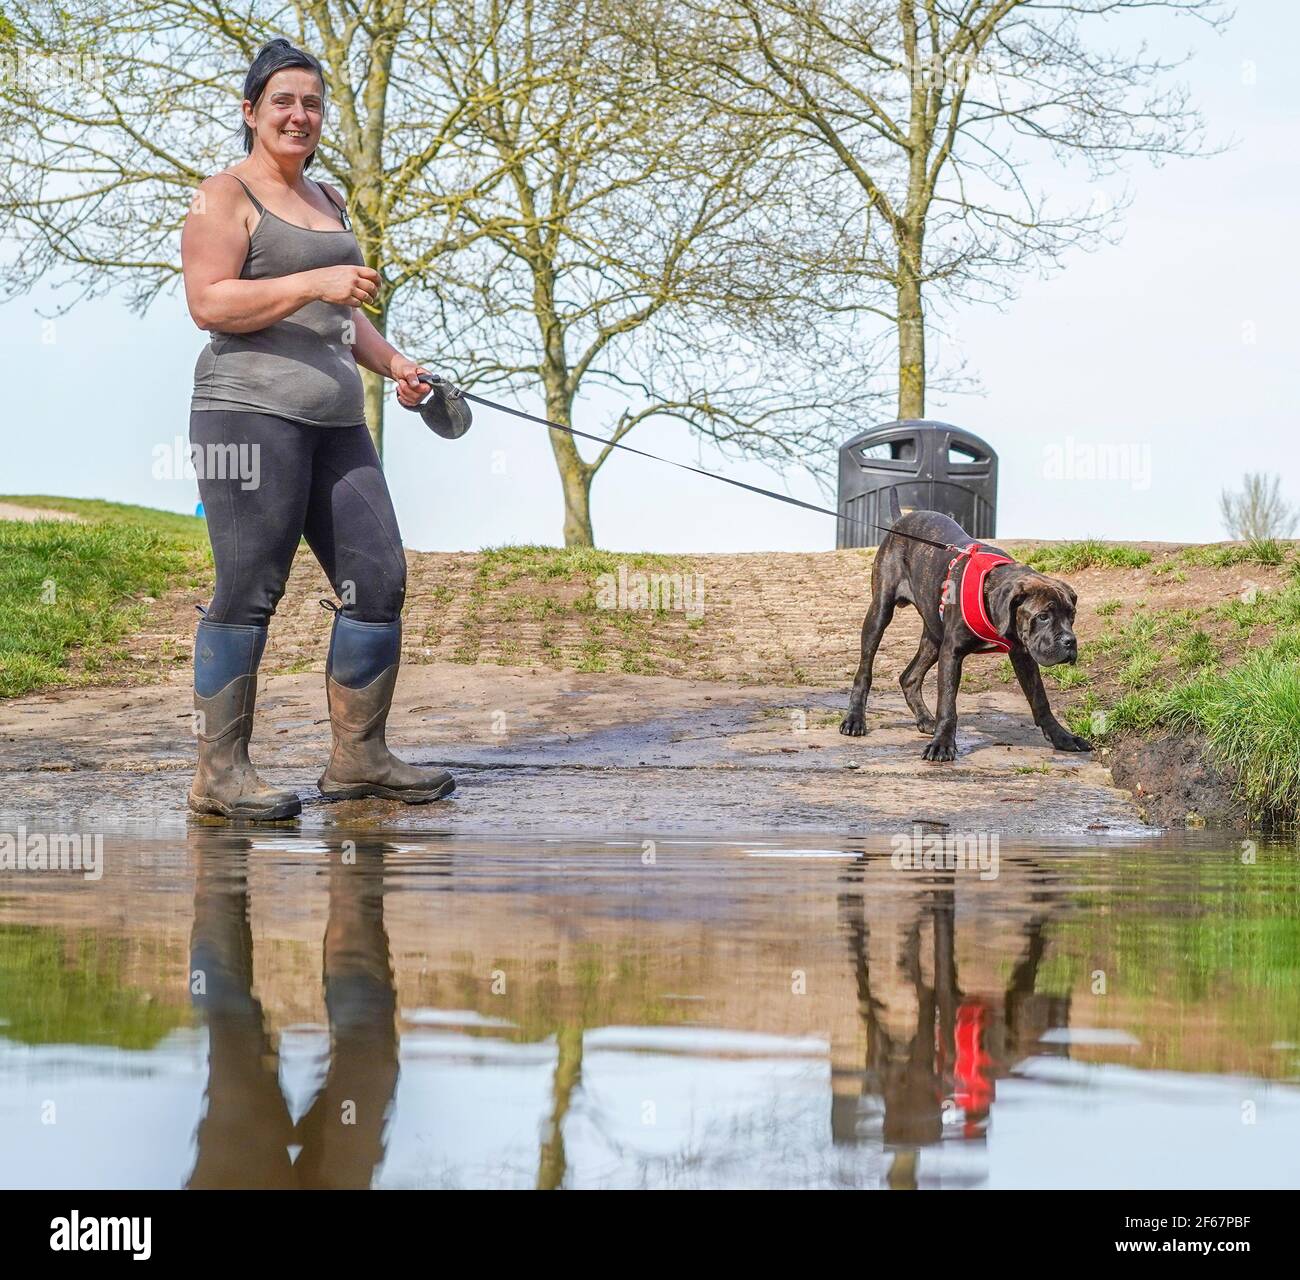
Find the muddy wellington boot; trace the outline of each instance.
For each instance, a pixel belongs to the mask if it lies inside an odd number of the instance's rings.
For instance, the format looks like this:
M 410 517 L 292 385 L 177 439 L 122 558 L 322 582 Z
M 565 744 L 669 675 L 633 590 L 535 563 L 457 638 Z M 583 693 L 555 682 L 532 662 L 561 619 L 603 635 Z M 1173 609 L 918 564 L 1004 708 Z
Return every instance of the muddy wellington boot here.
M 392 754 L 385 742 L 385 726 L 393 697 L 400 660 L 401 622 L 373 623 L 351 619 L 335 611 L 326 672 L 326 689 L 333 735 L 333 749 L 328 764 L 318 783 L 321 793 L 329 799 L 352 799 L 371 796 L 418 804 L 440 799 L 455 790 L 453 776 L 446 771 L 414 767 Z
M 258 668 L 268 632 L 265 627 L 212 623 L 203 618 L 198 625 L 194 661 L 194 700 L 199 762 L 187 801 L 195 812 L 256 820 L 277 820 L 291 817 L 301 812 L 301 801 L 295 792 L 271 788 L 256 774 L 248 755 L 248 743 L 252 733 Z

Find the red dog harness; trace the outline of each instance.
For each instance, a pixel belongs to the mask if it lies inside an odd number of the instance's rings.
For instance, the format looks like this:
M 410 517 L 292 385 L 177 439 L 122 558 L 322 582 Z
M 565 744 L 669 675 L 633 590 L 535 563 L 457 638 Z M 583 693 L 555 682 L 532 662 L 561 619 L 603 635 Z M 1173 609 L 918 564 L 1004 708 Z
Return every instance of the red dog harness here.
M 984 603 L 984 583 L 990 571 L 999 565 L 1013 562 L 1010 557 L 984 549 L 980 543 L 973 542 L 964 548 L 950 561 L 943 585 L 939 607 L 939 617 L 942 622 L 945 603 L 949 598 L 949 585 L 954 568 L 963 557 L 970 557 L 963 573 L 960 590 L 960 607 L 963 620 L 969 629 L 982 640 L 1005 652 L 1010 652 L 1011 645 L 995 628 L 987 615 Z

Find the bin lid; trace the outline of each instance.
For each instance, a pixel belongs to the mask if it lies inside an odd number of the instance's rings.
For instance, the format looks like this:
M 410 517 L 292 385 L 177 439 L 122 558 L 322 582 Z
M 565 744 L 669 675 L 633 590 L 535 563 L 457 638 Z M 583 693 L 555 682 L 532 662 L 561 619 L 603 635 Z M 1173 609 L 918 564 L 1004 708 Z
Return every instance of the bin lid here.
M 840 448 L 841 466 L 850 460 L 862 470 L 879 474 L 893 472 L 917 474 L 918 478 L 932 480 L 937 467 L 950 477 L 963 475 L 974 477 L 988 475 L 997 462 L 997 455 L 985 441 L 973 433 L 950 424 L 928 420 L 902 420 L 870 428 L 851 438 Z
M 974 446 L 978 452 L 988 458 L 996 458 L 996 453 L 988 443 L 971 431 L 945 422 L 919 419 L 915 420 L 899 420 L 871 427 L 850 438 L 841 447 L 841 451 L 857 450 L 875 443 L 882 443 L 909 434 L 947 433 L 951 438 Z

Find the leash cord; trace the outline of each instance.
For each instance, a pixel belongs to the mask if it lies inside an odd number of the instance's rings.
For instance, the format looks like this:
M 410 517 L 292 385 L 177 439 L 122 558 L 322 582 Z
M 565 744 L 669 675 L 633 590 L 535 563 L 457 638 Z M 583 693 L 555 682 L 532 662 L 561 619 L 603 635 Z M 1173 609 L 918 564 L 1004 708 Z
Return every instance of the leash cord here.
M 464 398 L 479 404 L 570 435 L 633 453 L 645 458 L 670 465 L 791 505 L 833 517 L 838 521 L 875 528 L 946 550 L 961 550 L 958 547 L 862 520 L 796 498 L 683 463 L 661 457 L 618 442 L 578 430 L 487 399 L 468 392 L 462 392 Z

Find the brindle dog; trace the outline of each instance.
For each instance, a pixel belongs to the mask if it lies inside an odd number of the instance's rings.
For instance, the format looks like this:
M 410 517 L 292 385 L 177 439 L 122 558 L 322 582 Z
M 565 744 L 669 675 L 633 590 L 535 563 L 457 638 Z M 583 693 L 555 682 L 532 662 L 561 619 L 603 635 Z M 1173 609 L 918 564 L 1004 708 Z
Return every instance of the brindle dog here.
M 896 495 L 891 492 L 892 531 L 882 541 L 873 564 L 871 603 L 862 628 L 861 659 L 840 733 L 856 737 L 866 733 L 865 707 L 872 680 L 872 666 L 879 643 L 898 606 L 911 604 L 920 614 L 924 628 L 918 650 L 899 680 L 920 732 L 932 736 L 922 755 L 926 761 L 945 762 L 956 758 L 956 700 L 963 660 L 968 654 L 998 651 L 966 626 L 960 606 L 960 583 L 970 559 L 964 556 L 953 568 L 950 592 L 941 620 L 939 607 L 949 563 L 956 553 L 899 535 L 912 534 L 942 544 L 964 546 L 973 541 L 953 519 L 933 511 L 900 512 Z M 1073 629 L 1077 596 L 1068 584 L 1014 562 L 993 567 L 984 582 L 984 600 L 987 616 L 999 634 L 1011 644 L 1009 657 L 1037 725 L 1056 750 L 1089 751 L 1092 744 L 1063 727 L 1051 711 L 1038 667 L 1077 661 L 1077 642 Z M 938 663 L 938 718 L 930 714 L 922 695 L 922 679 Z

